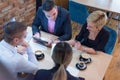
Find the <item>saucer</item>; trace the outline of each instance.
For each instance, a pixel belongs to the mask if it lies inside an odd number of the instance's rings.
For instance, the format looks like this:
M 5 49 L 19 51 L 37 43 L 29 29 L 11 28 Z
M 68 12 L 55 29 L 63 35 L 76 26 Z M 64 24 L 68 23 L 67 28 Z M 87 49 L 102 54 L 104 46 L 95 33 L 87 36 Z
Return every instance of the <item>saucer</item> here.
M 86 59 L 88 60 L 83 60 L 83 58 L 79 58 L 79 60 L 84 62 L 86 64 L 91 63 L 92 59 L 91 61 L 91 58 Z
M 89 54 L 83 53 L 82 55 L 81 53 L 79 60 L 82 61 L 87 64 L 91 62 L 92 60 Z M 83 57 L 83 55 L 84 55 L 84 56 Z
M 76 63 L 76 68 L 80 70 L 84 70 L 88 67 L 87 66 L 84 62 L 81 61 L 80 63 Z

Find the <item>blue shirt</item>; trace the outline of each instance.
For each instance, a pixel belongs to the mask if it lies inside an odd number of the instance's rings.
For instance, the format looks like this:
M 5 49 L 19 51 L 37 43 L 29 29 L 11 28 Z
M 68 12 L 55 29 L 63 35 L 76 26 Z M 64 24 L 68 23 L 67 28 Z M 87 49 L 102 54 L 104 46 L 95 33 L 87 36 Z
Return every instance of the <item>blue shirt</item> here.
M 24 58 L 21 54 L 17 53 L 17 51 L 15 47 L 7 43 L 6 41 L 2 40 L 0 43 L 0 63 L 3 63 L 5 67 L 9 70 L 14 77 L 16 77 L 18 72 L 23 72 L 32 73 L 38 70 L 37 63 L 37 61 L 33 52 L 32 52 L 30 47 L 27 47 L 26 51 L 27 51 L 28 56 L 28 60 Z

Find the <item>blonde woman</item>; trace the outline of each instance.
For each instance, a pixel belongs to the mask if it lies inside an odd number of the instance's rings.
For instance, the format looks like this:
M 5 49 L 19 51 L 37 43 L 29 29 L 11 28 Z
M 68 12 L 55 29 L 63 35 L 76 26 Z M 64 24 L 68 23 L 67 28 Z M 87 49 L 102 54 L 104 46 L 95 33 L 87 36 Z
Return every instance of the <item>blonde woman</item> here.
M 66 41 L 73 46 L 74 46 L 79 50 L 85 51 L 92 54 L 96 54 L 96 51 L 103 51 L 104 53 L 104 48 L 108 40 L 109 36 L 109 32 L 107 31 L 103 28 L 107 21 L 107 17 L 105 13 L 106 12 L 100 11 L 95 11 L 89 15 L 87 19 L 87 21 L 83 26 L 80 32 L 75 38 L 75 40 Z
M 47 70 L 39 70 L 36 74 L 34 80 L 85 80 L 82 78 L 77 78 L 72 76 L 66 69 L 67 65 L 68 66 L 72 59 L 72 55 L 73 55 L 72 49 L 68 43 L 64 42 L 60 42 L 56 44 L 53 50 L 52 58 L 55 63 L 55 67 L 51 68 L 53 69 Z

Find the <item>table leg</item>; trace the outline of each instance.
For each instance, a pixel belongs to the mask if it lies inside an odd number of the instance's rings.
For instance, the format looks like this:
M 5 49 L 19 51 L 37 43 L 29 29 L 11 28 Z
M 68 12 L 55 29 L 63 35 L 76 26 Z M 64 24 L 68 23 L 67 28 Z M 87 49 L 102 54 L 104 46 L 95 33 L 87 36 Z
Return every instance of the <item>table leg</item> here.
M 115 14 L 116 13 L 111 12 L 110 16 L 106 24 L 107 25 L 110 23 Z M 109 13 L 110 13 L 110 12 L 109 11 Z

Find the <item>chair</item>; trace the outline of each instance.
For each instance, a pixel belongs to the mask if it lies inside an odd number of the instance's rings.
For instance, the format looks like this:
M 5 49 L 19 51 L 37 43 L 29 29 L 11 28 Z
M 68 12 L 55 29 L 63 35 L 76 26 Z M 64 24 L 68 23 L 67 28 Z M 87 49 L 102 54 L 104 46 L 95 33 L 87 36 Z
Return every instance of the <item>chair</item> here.
M 79 3 L 77 3 L 73 1 L 69 0 L 69 8 L 70 16 L 72 20 L 81 24 L 84 24 L 86 20 L 86 18 L 87 18 L 89 14 L 88 10 L 86 6 Z
M 112 53 L 114 49 L 115 43 L 116 43 L 117 35 L 116 31 L 109 27 L 105 26 L 104 28 L 110 33 L 110 35 L 107 43 L 105 47 L 105 53 L 109 54 L 113 54 Z

